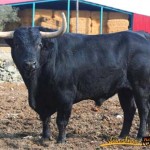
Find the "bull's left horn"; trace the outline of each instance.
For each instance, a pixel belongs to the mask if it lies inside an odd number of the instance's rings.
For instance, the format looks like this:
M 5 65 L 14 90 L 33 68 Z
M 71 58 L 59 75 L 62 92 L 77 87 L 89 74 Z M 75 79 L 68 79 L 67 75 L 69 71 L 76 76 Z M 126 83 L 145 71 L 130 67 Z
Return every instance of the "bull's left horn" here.
M 67 25 L 66 18 L 64 13 L 60 14 L 62 15 L 62 24 L 61 28 L 57 31 L 53 32 L 44 32 L 40 31 L 41 36 L 44 38 L 50 38 L 57 37 L 65 33 L 66 31 Z
M 0 38 L 6 38 L 4 39 L 9 38 L 11 39 L 12 37 L 13 39 L 14 31 L 7 31 L 5 32 L 0 32 Z

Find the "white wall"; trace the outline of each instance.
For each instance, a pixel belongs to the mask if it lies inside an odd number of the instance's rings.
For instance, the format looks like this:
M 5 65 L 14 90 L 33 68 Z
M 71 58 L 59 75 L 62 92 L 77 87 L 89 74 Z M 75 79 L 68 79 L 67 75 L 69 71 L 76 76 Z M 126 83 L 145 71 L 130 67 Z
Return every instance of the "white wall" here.
M 115 8 L 127 11 L 136 13 L 141 14 L 148 16 L 150 16 L 150 0 L 84 0 L 87 1 L 100 4 L 103 5 Z

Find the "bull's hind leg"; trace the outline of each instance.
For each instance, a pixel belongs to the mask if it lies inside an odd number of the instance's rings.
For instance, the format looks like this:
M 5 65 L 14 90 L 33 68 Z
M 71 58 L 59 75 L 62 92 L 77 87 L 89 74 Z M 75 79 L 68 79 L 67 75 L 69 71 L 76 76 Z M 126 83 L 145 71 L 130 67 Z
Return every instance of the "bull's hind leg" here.
M 147 129 L 150 134 L 150 109 L 149 112 L 147 122 Z
M 140 124 L 137 136 L 137 138 L 143 138 L 141 137 L 145 136 L 146 132 L 146 128 L 147 120 L 149 112 L 149 94 L 150 96 L 149 90 L 148 83 L 145 83 L 144 86 L 142 82 L 142 86 L 136 85 L 134 91 L 134 95 L 136 104 L 138 109 L 140 121 Z
M 132 91 L 128 89 L 121 89 L 118 93 L 119 100 L 124 113 L 124 118 L 122 130 L 119 137 L 123 138 L 127 136 L 129 135 L 127 134 L 129 134 L 132 123 L 133 118 L 135 113 L 136 108 L 135 105 Z

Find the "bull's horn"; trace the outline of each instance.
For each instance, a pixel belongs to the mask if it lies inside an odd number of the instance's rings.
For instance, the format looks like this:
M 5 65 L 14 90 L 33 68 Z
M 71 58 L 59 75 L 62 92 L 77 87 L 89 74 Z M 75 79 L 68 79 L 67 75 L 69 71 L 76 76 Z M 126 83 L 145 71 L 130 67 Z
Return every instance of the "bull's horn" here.
M 53 32 L 44 32 L 40 31 L 41 36 L 44 38 L 51 38 L 59 36 L 65 33 L 66 31 L 67 25 L 66 18 L 64 13 L 60 14 L 62 15 L 62 24 L 61 28 L 57 31 Z
M 13 38 L 14 32 L 15 31 L 9 31 L 5 32 L 0 32 L 0 38 Z

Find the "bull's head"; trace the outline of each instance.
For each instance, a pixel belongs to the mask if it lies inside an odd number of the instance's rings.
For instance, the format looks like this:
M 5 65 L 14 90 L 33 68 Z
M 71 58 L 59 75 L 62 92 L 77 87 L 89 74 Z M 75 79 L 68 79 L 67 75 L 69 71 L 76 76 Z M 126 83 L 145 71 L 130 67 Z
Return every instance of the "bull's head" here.
M 11 47 L 12 51 L 12 56 L 14 61 L 17 66 L 17 67 L 22 75 L 23 76 L 29 77 L 30 76 L 39 68 L 40 64 L 40 57 L 42 49 L 43 44 L 42 42 L 42 38 L 54 38 L 59 36 L 63 34 L 66 30 L 67 25 L 66 23 L 66 19 L 64 13 L 62 13 L 62 20 L 63 20 L 61 28 L 59 30 L 51 32 L 44 32 L 40 31 L 38 27 L 19 28 L 14 31 L 4 32 L 0 32 L 0 38 L 5 38 L 7 42 Z

